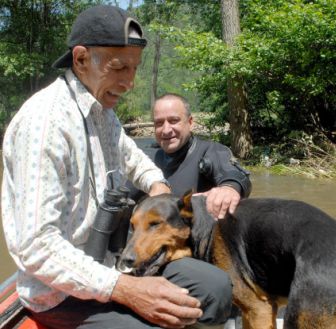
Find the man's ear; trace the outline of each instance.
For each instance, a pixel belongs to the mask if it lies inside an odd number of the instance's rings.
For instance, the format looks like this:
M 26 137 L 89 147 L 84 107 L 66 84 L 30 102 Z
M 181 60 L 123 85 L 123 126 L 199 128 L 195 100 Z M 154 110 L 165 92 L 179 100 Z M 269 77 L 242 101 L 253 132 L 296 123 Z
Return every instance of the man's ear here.
M 193 131 L 194 125 L 194 120 L 192 115 L 190 115 L 188 119 L 190 127 L 190 130 Z
M 78 45 L 79 46 L 75 46 L 72 50 L 73 58 L 73 66 L 75 70 L 77 73 L 81 73 L 85 72 L 88 62 L 89 60 L 90 62 L 90 55 L 88 50 L 86 47 Z
M 178 207 L 180 211 L 180 214 L 182 218 L 190 218 L 190 220 L 193 216 L 193 214 L 191 200 L 193 192 L 194 191 L 190 190 L 186 192 L 185 193 L 179 201 L 178 199 Z

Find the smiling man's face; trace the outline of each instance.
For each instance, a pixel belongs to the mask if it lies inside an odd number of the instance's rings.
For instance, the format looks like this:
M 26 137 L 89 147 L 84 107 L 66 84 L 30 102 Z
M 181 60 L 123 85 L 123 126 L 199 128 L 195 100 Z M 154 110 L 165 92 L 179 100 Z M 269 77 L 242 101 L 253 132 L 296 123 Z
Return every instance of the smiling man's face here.
M 183 103 L 179 98 L 167 97 L 156 101 L 153 111 L 153 116 L 156 140 L 163 150 L 167 153 L 173 153 L 179 150 L 183 146 L 184 146 L 190 137 L 193 121 L 192 116 L 188 115 L 188 114 Z

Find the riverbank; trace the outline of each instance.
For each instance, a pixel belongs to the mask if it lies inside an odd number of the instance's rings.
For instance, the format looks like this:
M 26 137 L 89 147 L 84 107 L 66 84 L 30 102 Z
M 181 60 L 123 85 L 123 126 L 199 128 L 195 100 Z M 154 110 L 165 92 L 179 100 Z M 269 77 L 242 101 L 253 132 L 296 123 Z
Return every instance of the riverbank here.
M 285 150 L 282 150 L 282 145 L 280 144 L 268 146 L 258 146 L 254 147 L 254 151 L 250 159 L 244 162 L 248 166 L 252 166 L 255 171 L 262 171 L 266 168 L 274 174 L 282 175 L 301 176 L 312 179 L 319 178 L 336 180 L 336 146 L 333 144 L 329 144 L 325 146 L 320 146 L 310 143 L 294 140 L 287 144 Z
M 303 138 L 270 145 L 255 145 L 252 153 L 249 159 L 239 161 L 250 170 L 260 173 L 265 172 L 269 172 L 275 175 L 287 175 L 302 176 L 308 178 L 336 179 L 336 145 L 330 144 L 319 146 L 313 144 L 311 138 L 303 137 Z M 223 127 L 210 127 L 202 122 L 209 119 L 208 115 L 198 114 L 194 118 L 194 122 L 193 133 L 203 138 L 216 140 L 219 135 L 228 136 L 229 130 L 229 125 L 227 124 Z M 140 120 L 126 126 L 126 130 L 131 137 L 136 138 L 154 138 L 154 133 L 153 122 L 144 122 Z
M 194 120 L 193 129 L 193 134 L 204 137 L 209 137 L 208 138 L 217 134 L 227 135 L 230 129 L 229 124 L 225 124 L 223 127 L 213 126 L 208 125 L 204 122 L 210 118 L 209 114 L 197 113 L 193 115 Z M 139 119 L 130 123 L 124 124 L 124 128 L 129 135 L 133 137 L 154 137 L 154 127 L 153 122 L 146 118 L 139 118 Z

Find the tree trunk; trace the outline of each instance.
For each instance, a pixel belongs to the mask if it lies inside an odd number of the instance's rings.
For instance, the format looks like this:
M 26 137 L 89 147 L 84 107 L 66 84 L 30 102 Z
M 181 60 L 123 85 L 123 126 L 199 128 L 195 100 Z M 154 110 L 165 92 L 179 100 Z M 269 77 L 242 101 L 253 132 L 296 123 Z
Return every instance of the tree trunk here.
M 155 50 L 153 68 L 152 73 L 152 77 L 151 96 L 151 107 L 152 109 L 154 104 L 156 97 L 157 99 L 157 95 L 158 75 L 159 67 L 161 52 L 161 38 L 159 34 L 160 33 L 157 33 L 155 39 L 155 45 L 154 43 Z
M 252 149 L 252 139 L 250 125 L 249 114 L 246 107 L 247 101 L 247 97 L 244 88 L 244 80 L 240 77 L 232 77 L 228 79 L 228 83 L 227 87 L 229 114 L 231 137 L 231 148 L 233 153 L 240 158 L 246 158 L 250 153 Z M 238 0 L 221 0 L 221 7 L 222 29 L 223 41 L 229 46 L 233 45 L 235 37 L 240 34 L 239 4 Z

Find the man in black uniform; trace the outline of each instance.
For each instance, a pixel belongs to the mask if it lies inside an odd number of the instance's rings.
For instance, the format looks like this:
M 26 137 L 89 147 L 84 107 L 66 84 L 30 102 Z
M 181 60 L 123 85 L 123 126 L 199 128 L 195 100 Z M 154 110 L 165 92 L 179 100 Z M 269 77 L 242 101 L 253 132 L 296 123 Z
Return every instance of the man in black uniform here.
M 218 143 L 199 139 L 192 134 L 193 120 L 190 110 L 190 106 L 186 99 L 179 95 L 170 93 L 162 96 L 156 100 L 153 110 L 153 116 L 155 131 L 155 137 L 160 149 L 152 156 L 155 163 L 163 172 L 164 176 L 169 183 L 173 194 L 181 196 L 187 191 L 191 189 L 199 193 L 204 193 L 207 197 L 207 208 L 215 218 L 223 218 L 227 211 L 233 212 L 242 197 L 248 197 L 251 191 L 251 183 L 249 179 L 249 173 L 239 166 L 228 147 Z M 135 189 L 129 182 L 128 186 L 131 190 L 130 197 L 137 201 L 145 194 Z M 236 315 L 238 309 L 234 308 L 231 317 Z M 204 271 L 204 280 L 209 275 Z M 224 328 L 220 326 L 215 328 Z
M 176 195 L 180 196 L 189 189 L 206 194 L 207 198 L 207 207 L 210 213 L 216 218 L 223 218 L 227 211 L 233 212 L 242 197 L 248 197 L 251 191 L 251 183 L 249 179 L 249 173 L 239 166 L 237 162 L 234 158 L 229 148 L 219 143 L 199 139 L 192 134 L 193 122 L 193 118 L 190 111 L 190 106 L 186 99 L 180 95 L 168 93 L 162 96 L 156 100 L 153 110 L 153 116 L 156 140 L 161 147 L 155 155 L 154 162 L 163 172 L 165 177 L 171 185 L 172 191 Z

